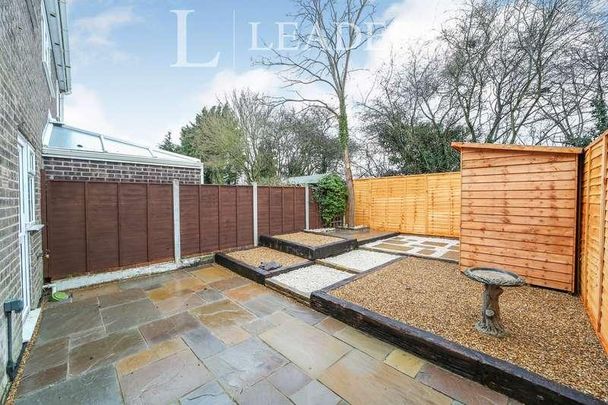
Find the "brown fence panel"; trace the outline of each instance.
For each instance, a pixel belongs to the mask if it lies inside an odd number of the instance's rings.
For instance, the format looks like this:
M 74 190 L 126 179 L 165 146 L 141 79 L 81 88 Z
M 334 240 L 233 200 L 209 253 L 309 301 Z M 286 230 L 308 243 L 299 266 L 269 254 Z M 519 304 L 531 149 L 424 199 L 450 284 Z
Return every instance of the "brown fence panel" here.
M 294 190 L 294 230 L 300 230 L 305 228 L 305 216 L 306 218 L 305 209 L 305 189 L 301 187 L 292 189 Z
M 120 266 L 119 255 L 119 238 L 118 183 L 92 183 L 84 183 L 85 187 L 86 216 L 87 266 L 87 272 L 98 272 L 110 268 L 115 268 Z
M 219 220 L 220 224 L 219 235 L 219 249 L 227 249 L 237 247 L 237 188 L 232 186 L 220 186 L 219 191 Z
M 56 278 L 66 277 L 72 274 L 81 274 L 87 272 L 86 245 L 85 206 L 85 187 L 83 182 L 49 182 L 47 192 L 47 228 L 49 255 L 49 278 Z
M 580 240 L 579 247 L 580 251 L 579 258 L 580 285 L 581 297 L 592 324 L 606 350 L 608 351 L 608 264 L 606 258 L 608 251 L 608 216 L 606 212 L 608 196 L 608 188 L 605 184 L 608 180 L 608 132 L 605 133 L 585 149 L 582 171 L 581 196 L 579 230 Z
M 212 252 L 220 249 L 219 242 L 219 194 L 220 186 L 212 186 L 204 185 L 200 187 L 200 252 Z
M 45 181 L 42 198 L 46 224 L 44 242 L 50 253 L 45 272 L 46 277 L 53 279 L 88 273 L 95 273 L 127 267 L 174 259 L 173 204 L 173 185 L 109 182 Z M 180 206 L 180 240 L 182 257 L 253 245 L 253 188 L 249 186 L 182 185 L 179 192 Z M 292 187 L 259 187 L 258 192 L 258 234 L 291 232 L 305 228 L 304 189 Z M 315 220 L 318 215 L 311 201 L 311 227 L 317 227 Z
M 147 184 L 118 183 L 119 216 L 119 246 L 120 266 L 126 266 L 148 262 L 148 245 L 147 247 L 148 234 L 147 217 L 148 219 L 147 200 Z
M 237 193 L 237 246 L 248 246 L 253 245 L 253 189 L 249 186 L 236 187 Z
M 270 235 L 270 187 L 258 187 L 258 231 L 259 235 Z
M 282 205 L 283 201 L 282 196 L 282 187 L 270 187 L 269 210 L 269 232 L 270 236 L 284 233 L 283 232 L 283 209 Z
M 199 193 L 200 187 L 197 185 L 181 185 L 179 190 L 180 204 L 180 235 L 181 253 L 184 257 L 196 254 L 200 252 L 200 234 L 199 230 L 200 226 L 199 209 Z
M 282 188 L 282 206 L 283 210 L 282 221 L 283 233 L 290 233 L 295 231 L 294 216 L 294 205 L 295 201 L 294 196 L 294 188 Z
M 148 258 L 150 262 L 165 260 L 174 257 L 173 222 L 172 185 L 162 184 L 148 184 Z

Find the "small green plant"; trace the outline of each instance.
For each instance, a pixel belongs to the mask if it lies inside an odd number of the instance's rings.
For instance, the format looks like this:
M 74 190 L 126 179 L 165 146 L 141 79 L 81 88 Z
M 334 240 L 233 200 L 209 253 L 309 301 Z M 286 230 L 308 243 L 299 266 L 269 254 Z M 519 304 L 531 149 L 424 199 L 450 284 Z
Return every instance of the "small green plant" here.
M 348 194 L 346 183 L 339 175 L 332 173 L 322 178 L 319 182 L 313 189 L 313 194 L 319 206 L 320 214 L 324 224 L 329 224 L 334 220 L 344 215 L 347 206 Z

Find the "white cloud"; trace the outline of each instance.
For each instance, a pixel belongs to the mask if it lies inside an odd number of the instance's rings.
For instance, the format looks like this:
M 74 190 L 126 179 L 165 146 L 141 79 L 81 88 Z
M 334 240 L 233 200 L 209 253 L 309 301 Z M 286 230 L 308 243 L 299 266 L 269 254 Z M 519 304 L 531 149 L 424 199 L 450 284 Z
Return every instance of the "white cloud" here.
M 132 7 L 121 6 L 107 9 L 93 16 L 77 18 L 73 23 L 73 28 L 70 37 L 71 47 L 75 49 L 73 53 L 81 64 L 90 63 L 100 60 L 109 60 L 113 62 L 122 62 L 130 60 L 134 57 L 121 49 L 113 39 L 113 34 L 119 29 L 142 21 L 141 17 L 135 14 Z
M 72 93 L 65 98 L 65 108 L 64 119 L 66 124 L 92 131 L 107 134 L 115 133 L 115 129 L 111 122 L 108 118 L 100 98 L 96 92 L 82 84 L 78 83 L 74 83 L 72 87 Z
M 197 98 L 202 105 L 211 105 L 216 104 L 218 100 L 222 100 L 226 95 L 230 94 L 233 90 L 248 89 L 252 91 L 272 95 L 277 95 L 282 85 L 280 78 L 273 72 L 269 70 L 260 68 L 255 68 L 239 73 L 232 70 L 223 70 L 216 74 L 208 87 L 199 94 Z

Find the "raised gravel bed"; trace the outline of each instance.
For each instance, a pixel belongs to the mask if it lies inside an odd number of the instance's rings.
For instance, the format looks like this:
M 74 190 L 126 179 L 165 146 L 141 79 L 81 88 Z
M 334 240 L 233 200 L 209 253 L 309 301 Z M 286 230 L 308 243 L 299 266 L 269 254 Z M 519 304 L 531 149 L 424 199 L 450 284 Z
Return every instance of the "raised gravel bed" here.
M 305 231 L 306 232 L 335 237 L 349 239 L 356 239 L 359 245 L 397 236 L 399 232 L 389 232 L 372 230 L 368 228 L 355 229 L 337 228 L 325 228 L 323 229 L 316 229 Z
M 260 245 L 305 258 L 309 260 L 316 260 L 346 252 L 357 248 L 357 241 L 353 239 L 347 239 L 337 238 L 305 232 L 298 232 L 296 233 L 273 236 L 260 236 L 259 241 Z
M 392 261 L 403 259 L 400 256 L 384 253 L 358 249 L 340 255 L 323 259 L 318 262 L 346 271 L 358 273 L 372 269 L 386 264 Z
M 263 285 L 268 277 L 313 264 L 304 258 L 264 247 L 258 248 L 248 249 L 226 253 L 215 253 L 215 262 L 241 275 L 259 283 Z M 282 265 L 280 268 L 268 271 L 259 266 L 264 262 L 275 262 Z
M 534 287 L 521 287 L 506 290 L 501 297 L 501 315 L 510 334 L 502 339 L 479 334 L 474 327 L 479 315 L 481 286 L 462 275 L 457 265 L 433 260 L 406 258 L 375 271 L 358 275 L 346 282 L 312 294 L 311 307 L 393 343 L 426 358 L 468 378 L 478 381 L 525 403 L 598 403 L 608 400 L 608 358 L 589 323 L 579 299 L 568 294 Z
M 322 289 L 353 276 L 351 273 L 320 265 L 312 265 L 275 276 L 266 280 L 266 284 L 301 301 L 308 302 L 311 292 Z

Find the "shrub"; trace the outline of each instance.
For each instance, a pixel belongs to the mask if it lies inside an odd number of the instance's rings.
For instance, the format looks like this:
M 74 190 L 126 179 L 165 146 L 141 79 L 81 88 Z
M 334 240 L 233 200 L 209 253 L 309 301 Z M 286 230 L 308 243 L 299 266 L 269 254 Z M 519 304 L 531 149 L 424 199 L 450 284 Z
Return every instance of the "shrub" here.
M 320 214 L 324 224 L 329 224 L 334 220 L 343 216 L 346 210 L 347 205 L 348 193 L 346 183 L 339 175 L 332 173 L 322 178 L 319 182 L 313 189 L 313 194 L 319 206 Z

